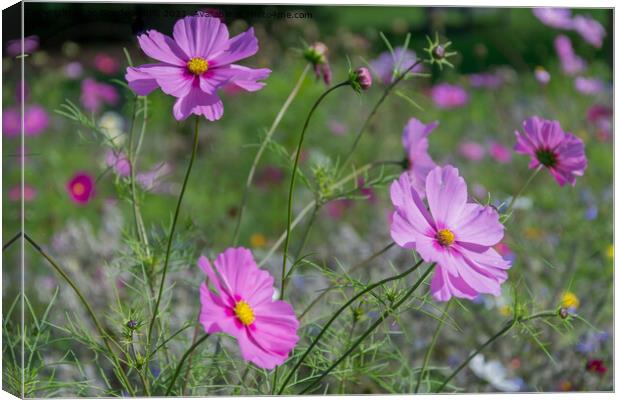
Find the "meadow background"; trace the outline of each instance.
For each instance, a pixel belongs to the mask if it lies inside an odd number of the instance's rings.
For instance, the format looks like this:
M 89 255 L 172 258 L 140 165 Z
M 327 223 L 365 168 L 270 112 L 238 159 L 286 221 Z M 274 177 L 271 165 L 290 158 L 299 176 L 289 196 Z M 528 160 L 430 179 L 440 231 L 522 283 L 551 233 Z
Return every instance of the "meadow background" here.
M 265 88 L 257 93 L 224 92 L 225 115 L 219 122 L 201 122 L 199 150 L 179 223 L 164 310 L 171 332 L 196 318 L 200 275 L 194 263 L 200 253 L 213 257 L 231 244 L 245 180 L 261 140 L 307 63 L 301 55 L 306 43 L 325 42 L 335 83 L 346 79 L 349 64 L 360 67 L 388 50 L 380 32 L 396 47 L 411 33 L 410 49 L 420 56 L 434 32 L 452 42 L 454 69 L 425 66 L 427 76 L 408 79 L 382 105 L 356 151 L 351 168 L 379 160 L 402 161 L 401 130 L 411 117 L 440 124 L 430 137 L 430 152 L 437 163 L 456 165 L 468 183 L 470 197 L 500 205 L 523 185 L 530 174 L 527 158 L 511 152 L 503 157 L 489 150 L 499 145 L 512 149 L 515 131 L 530 114 L 557 120 L 585 142 L 589 167 L 574 187 L 559 187 L 545 170 L 530 185 L 507 224 L 503 253 L 515 260 L 501 297 L 485 296 L 453 305 L 430 364 L 433 375 L 444 376 L 509 317 L 514 300 L 536 309 L 553 308 L 568 300 L 576 316 L 569 325 L 538 322 L 532 330 L 513 332 L 484 351 L 484 368 L 465 368 L 453 382 L 455 391 L 613 391 L 613 235 L 612 12 L 608 10 L 573 10 L 574 14 L 592 15 L 608 32 L 600 49 L 588 44 L 579 34 L 546 26 L 527 8 L 314 7 L 288 6 L 251 7 L 219 6 L 232 35 L 254 27 L 261 49 L 246 65 L 273 69 Z M 123 85 L 127 50 L 135 66 L 149 61 L 136 44 L 135 34 L 148 27 L 169 35 L 175 20 L 207 7 L 188 5 L 166 5 L 25 3 L 25 36 L 38 35 L 38 46 L 25 60 L 26 105 L 39 105 L 46 116 L 38 116 L 41 129 L 25 138 L 25 231 L 66 266 L 111 331 L 121 332 L 128 314 L 144 319 L 132 288 L 131 211 L 126 185 L 106 166 L 107 150 L 91 130 L 55 112 L 68 100 L 83 109 L 83 84 L 88 78 L 111 86 L 116 95 L 85 115 L 122 139 L 130 125 L 134 97 Z M 68 323 L 87 319 L 75 297 L 44 260 L 26 244 L 25 253 L 26 332 L 19 327 L 20 247 L 18 243 L 3 252 L 3 390 L 15 390 L 19 378 L 19 339 L 27 338 L 27 391 L 30 396 L 84 395 L 99 396 L 110 393 L 96 372 L 103 366 Z M 295 271 L 288 300 L 300 311 L 342 271 L 390 244 L 388 182 L 401 171 L 392 164 L 374 175 L 377 184 L 351 199 L 331 201 L 318 210 L 304 248 L 309 262 Z M 421 296 L 416 307 L 391 318 L 358 354 L 337 370 L 321 393 L 409 393 L 444 306 Z M 290 164 L 280 149 L 292 153 L 310 106 L 326 87 L 310 73 L 275 133 L 273 141 L 258 166 L 241 227 L 239 244 L 251 249 L 260 261 L 286 228 L 286 206 Z M 173 99 L 158 91 L 148 97 L 147 121 L 137 170 L 153 180 L 140 193 L 144 220 L 155 251 L 161 252 L 191 148 L 192 121 L 176 122 L 171 113 Z M 311 121 L 302 156 L 301 169 L 312 183 L 320 166 L 337 164 L 350 147 L 359 126 L 381 94 L 382 85 L 376 78 L 373 87 L 360 95 L 341 89 L 326 99 Z M 213 358 L 214 341 L 203 346 L 195 359 L 192 395 L 262 393 L 262 373 L 254 367 L 249 375 L 258 389 L 248 390 L 232 372 L 209 373 L 210 364 L 244 368 L 231 345 L 230 355 Z M 3 122 L 3 244 L 20 231 L 20 161 L 19 136 L 8 134 Z M 19 103 L 20 62 L 9 53 L 7 40 L 18 38 L 16 9 L 4 10 L 2 113 Z M 599 79 L 604 85 L 593 93 L 584 93 L 575 86 L 575 78 L 563 70 L 553 43 L 561 33 L 570 38 L 575 51 L 588 65 L 579 75 Z M 330 333 L 330 341 L 312 361 L 319 365 L 343 348 L 351 332 L 376 318 L 376 303 L 359 303 L 359 324 L 351 326 L 352 317 L 343 318 Z M 407 264 L 410 253 L 395 246 L 355 272 L 356 281 L 374 281 Z M 97 178 L 94 198 L 83 206 L 72 201 L 65 188 L 68 182 L 80 170 Z M 331 310 L 348 298 L 344 287 L 305 316 L 301 329 L 310 337 Z M 441 108 L 431 98 L 432 87 L 442 83 L 460 85 L 469 98 L 459 107 Z M 313 192 L 298 181 L 294 206 L 295 215 L 313 198 Z M 191 341 L 193 329 L 186 329 L 171 346 L 172 357 L 178 358 Z M 263 266 L 279 280 L 281 257 L 280 248 Z M 285 11 L 305 13 L 305 19 L 262 16 Z M 552 79 L 543 85 L 534 77 L 537 66 L 545 69 Z M 300 244 L 303 225 L 292 236 L 293 252 Z M 606 371 L 586 367 L 598 361 Z

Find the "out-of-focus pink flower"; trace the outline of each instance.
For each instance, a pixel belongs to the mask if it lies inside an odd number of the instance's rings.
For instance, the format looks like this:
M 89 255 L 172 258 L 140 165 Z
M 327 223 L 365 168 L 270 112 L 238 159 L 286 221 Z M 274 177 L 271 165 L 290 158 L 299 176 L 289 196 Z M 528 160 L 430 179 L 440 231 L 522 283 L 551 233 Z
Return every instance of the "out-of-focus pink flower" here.
M 512 150 L 509 148 L 497 142 L 492 142 L 489 147 L 489 153 L 492 158 L 499 163 L 509 163 L 512 158 Z
M 357 182 L 360 193 L 363 196 L 365 196 L 367 201 L 372 204 L 375 204 L 377 199 L 376 194 L 373 188 L 365 186 L 365 182 L 364 178 L 360 177 Z
M 370 62 L 371 69 L 377 76 L 383 84 L 389 84 L 393 82 L 394 76 L 398 76 L 413 66 L 418 60 L 418 59 L 414 51 L 401 47 L 396 47 L 393 55 L 389 51 L 381 53 L 378 58 Z M 421 72 L 423 68 L 421 63 L 415 67 L 409 72 Z
M 100 53 L 95 56 L 94 63 L 95 69 L 104 74 L 111 75 L 117 73 L 120 65 L 118 60 L 108 54 L 104 53 Z
M 428 137 L 433 130 L 440 124 L 437 120 L 426 125 L 415 118 L 411 118 L 403 130 L 402 141 L 406 154 L 408 163 L 407 168 L 410 175 L 411 184 L 418 193 L 421 198 L 425 198 L 425 186 L 426 176 L 436 165 L 428 153 L 429 142 Z
M 83 68 L 82 64 L 76 61 L 68 63 L 69 64 L 65 65 L 64 70 L 65 76 L 71 79 L 77 79 L 81 76 L 83 72 Z
M 171 169 L 169 165 L 165 162 L 160 162 L 147 171 L 136 174 L 136 182 L 140 185 L 146 190 L 156 192 L 165 192 L 162 183 L 162 178 L 170 173 Z
M 243 358 L 261 368 L 272 369 L 281 364 L 286 360 L 298 341 L 297 331 L 299 323 L 290 304 L 281 300 L 274 300 L 274 279 L 267 271 L 259 269 L 250 251 L 244 248 L 229 248 L 218 256 L 212 265 L 204 255 L 198 261 L 198 266 L 204 271 L 213 287 L 214 291 L 210 290 L 205 281 L 200 284 L 200 295 L 201 309 L 199 320 L 208 335 L 220 332 L 233 336 L 237 341 Z
M 600 359 L 591 359 L 587 361 L 585 368 L 588 372 L 591 372 L 596 373 L 600 375 L 604 375 L 607 371 L 607 367 L 605 365 L 604 361 Z
M 339 136 L 344 135 L 347 131 L 347 126 L 341 122 L 336 120 L 330 120 L 328 123 L 328 127 L 331 132 L 335 135 Z
M 24 37 L 23 44 L 23 49 L 26 54 L 30 54 L 37 50 L 39 46 L 39 37 L 36 35 L 32 35 L 30 36 Z M 15 39 L 13 40 L 9 40 L 6 45 L 6 54 L 12 57 L 22 54 L 22 39 Z
M 353 206 L 353 202 L 351 199 L 339 199 L 330 201 L 325 205 L 328 216 L 333 219 L 338 220 L 342 218 L 346 210 Z
M 606 32 L 603 26 L 596 20 L 589 16 L 578 15 L 574 17 L 573 22 L 575 31 L 579 33 L 586 42 L 598 48 L 602 47 L 603 40 L 606 35 Z
M 536 67 L 534 75 L 535 75 L 536 80 L 540 83 L 544 85 L 548 84 L 551 78 L 549 72 L 544 69 L 545 68 L 538 66 L 540 67 Z
M 129 161 L 122 153 L 118 152 L 118 153 L 113 150 L 109 150 L 106 154 L 106 165 L 111 168 L 115 173 L 117 175 L 121 177 L 126 177 L 130 175 L 131 171 L 131 166 Z
M 555 38 L 554 44 L 556 52 L 560 60 L 563 71 L 567 74 L 574 75 L 584 70 L 586 66 L 585 60 L 575 54 L 570 39 L 564 35 L 560 35 Z
M 24 202 L 28 202 L 33 200 L 36 198 L 37 192 L 35 188 L 27 184 L 24 184 Z M 10 188 L 8 196 L 10 201 L 16 202 L 21 200 L 22 189 L 21 186 L 14 186 Z
M 232 83 L 247 91 L 258 91 L 266 85 L 259 80 L 266 79 L 272 71 L 268 69 L 254 69 L 232 63 L 255 55 L 259 49 L 253 28 L 230 39 L 228 29 L 218 18 L 199 16 L 188 16 L 175 22 L 172 38 L 154 30 L 149 30 L 138 38 L 141 49 L 158 63 L 127 68 L 126 79 L 131 89 L 138 95 L 146 95 L 158 88 L 177 99 L 173 108 L 173 115 L 178 120 L 185 120 L 190 114 L 201 115 L 211 121 L 220 119 L 224 111 L 224 105 L 216 92 L 226 83 Z
M 392 238 L 399 246 L 409 249 L 415 249 L 426 262 L 437 263 L 430 286 L 430 290 L 435 300 L 448 301 L 452 296 L 473 300 L 480 292 L 497 296 L 501 295 L 501 284 L 508 278 L 507 269 L 511 268 L 511 263 L 500 256 L 493 248 L 504 237 L 504 227 L 499 221 L 499 215 L 493 207 L 467 202 L 467 185 L 456 168 L 449 165 L 444 167 L 437 167 L 428 174 L 426 182 L 426 192 L 430 213 L 413 188 L 408 174 L 404 173 L 391 184 L 390 195 L 394 210 L 390 229 Z
M 602 80 L 595 78 L 587 78 L 580 76 L 575 79 L 574 83 L 576 90 L 583 94 L 588 95 L 595 95 L 602 92 L 605 88 L 605 84 Z
M 612 120 L 613 112 L 611 108 L 604 105 L 599 104 L 595 104 L 588 109 L 587 116 L 588 121 L 592 123 L 596 126 L 597 130 L 596 136 L 599 141 L 607 141 L 611 138 L 612 124 Z
M 24 133 L 28 136 L 34 136 L 38 135 L 48 127 L 49 123 L 49 116 L 43 107 L 36 105 L 30 105 L 25 107 L 24 118 Z M 18 137 L 21 133 L 21 111 L 19 107 L 10 107 L 3 110 L 3 134 L 8 137 Z
M 484 147 L 480 144 L 472 141 L 463 141 L 459 147 L 459 152 L 462 156 L 471 161 L 479 161 L 483 159 L 485 155 L 486 151 Z
M 256 185 L 264 189 L 278 185 L 283 181 L 284 177 L 284 173 L 281 167 L 271 165 L 267 165 L 259 170 L 256 175 Z
M 564 29 L 568 30 L 573 29 L 573 20 L 571 17 L 571 10 L 563 8 L 540 7 L 532 9 L 533 14 L 544 24 L 551 27 L 559 29 Z
M 89 112 L 98 112 L 104 104 L 115 105 L 119 102 L 119 96 L 115 87 L 105 83 L 101 83 L 89 78 L 82 80 L 81 89 L 81 100 L 82 104 Z
M 69 195 L 72 200 L 77 204 L 87 204 L 92 198 L 94 196 L 95 182 L 92 176 L 87 173 L 82 172 L 78 172 L 68 182 L 66 187 Z
M 575 186 L 577 176 L 583 176 L 588 163 L 585 153 L 583 141 L 579 138 L 568 132 L 563 131 L 558 121 L 546 120 L 534 115 L 523 122 L 523 133 L 515 131 L 517 142 L 515 146 L 515 152 L 522 154 L 529 155 L 531 160 L 528 168 L 533 169 L 541 165 L 547 168 L 561 187 L 567 183 Z
M 469 75 L 469 82 L 472 87 L 477 88 L 496 89 L 502 86 L 503 82 L 502 78 L 498 74 L 490 73 L 478 73 Z
M 461 107 L 468 103 L 469 97 L 468 93 L 460 86 L 443 83 L 433 87 L 431 91 L 431 96 L 436 106 L 445 109 L 451 109 Z

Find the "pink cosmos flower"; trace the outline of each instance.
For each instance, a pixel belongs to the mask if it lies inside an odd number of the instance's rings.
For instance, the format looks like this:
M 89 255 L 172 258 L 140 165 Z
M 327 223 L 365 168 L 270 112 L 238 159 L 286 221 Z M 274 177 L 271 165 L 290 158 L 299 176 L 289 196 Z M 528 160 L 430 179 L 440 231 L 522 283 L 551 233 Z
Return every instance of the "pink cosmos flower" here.
M 492 247 L 502 240 L 505 228 L 499 221 L 499 215 L 493 207 L 467 202 L 467 185 L 455 167 L 449 165 L 435 168 L 428 175 L 426 181 L 426 191 L 430 212 L 426 208 L 415 190 L 407 173 L 403 173 L 400 178 L 392 183 L 390 193 L 395 210 L 392 215 L 391 236 L 399 246 L 410 249 L 415 249 L 425 261 L 437 263 L 430 287 L 431 292 L 436 300 L 447 301 L 453 296 L 461 298 L 474 299 L 480 292 L 497 296 L 501 295 L 501 285 L 508 277 L 506 270 L 511 267 L 511 263 L 500 256 Z
M 119 61 L 115 58 L 105 53 L 100 53 L 95 56 L 94 63 L 95 69 L 104 74 L 111 75 L 116 73 L 119 69 Z
M 211 291 L 204 281 L 200 287 L 201 312 L 199 319 L 207 333 L 223 332 L 237 339 L 243 358 L 262 368 L 271 369 L 283 363 L 298 341 L 297 331 L 299 324 L 291 305 L 284 301 L 278 300 L 274 301 L 274 279 L 268 272 L 258 268 L 249 249 L 242 248 L 229 248 L 219 255 L 212 265 L 206 257 L 201 256 L 197 265 L 205 272 L 215 291 Z
M 502 78 L 499 74 L 491 73 L 478 73 L 469 75 L 469 82 L 472 87 L 477 88 L 496 89 L 502 86 L 503 82 Z
M 75 203 L 80 204 L 87 204 L 91 200 L 94 195 L 94 188 L 95 182 L 93 178 L 88 173 L 79 172 L 74 175 L 67 184 L 66 188 L 70 197 Z
M 489 154 L 496 162 L 504 164 L 510 162 L 512 158 L 512 153 L 510 149 L 497 142 L 492 142 L 489 147 Z
M 543 85 L 544 85 L 548 84 L 551 78 L 549 72 L 544 69 L 545 68 L 538 66 L 535 70 L 535 77 L 537 81 Z
M 582 176 L 587 166 L 587 161 L 582 140 L 570 133 L 563 131 L 558 121 L 545 120 L 534 115 L 523 122 L 523 133 L 515 131 L 517 142 L 514 149 L 518 153 L 529 155 L 531 160 L 528 168 L 533 169 L 541 165 L 548 169 L 561 187 L 567 183 L 575 186 L 577 176 Z
M 479 161 L 483 159 L 485 155 L 486 151 L 484 147 L 480 144 L 472 141 L 463 141 L 459 147 L 459 152 L 462 156 L 471 161 Z
M 541 8 L 534 8 L 532 11 L 535 16 L 544 24 L 551 27 L 561 29 L 566 29 L 568 30 L 573 29 L 573 21 L 571 17 L 571 12 L 569 9 L 563 8 L 539 7 Z
M 37 192 L 35 188 L 27 184 L 24 184 L 24 202 L 28 202 L 33 200 L 36 198 Z M 17 185 L 19 186 L 14 186 L 10 188 L 8 196 L 10 201 L 16 202 L 21 200 L 22 190 L 21 186 Z
M 105 83 L 101 83 L 89 78 L 82 80 L 81 89 L 81 103 L 88 111 L 93 112 L 99 111 L 103 104 L 116 105 L 119 100 L 119 96 L 115 87 Z
M 330 201 L 326 205 L 326 209 L 327 215 L 331 218 L 335 220 L 339 220 L 343 217 L 345 212 L 353 206 L 354 202 L 350 199 L 339 199 Z
M 606 32 L 603 26 L 596 20 L 589 16 L 576 15 L 573 20 L 574 28 L 576 32 L 580 34 L 585 41 L 594 46 L 598 48 L 602 47 L 603 39 L 606 35 Z
M 111 168 L 112 168 L 115 174 L 121 177 L 126 177 L 130 175 L 131 171 L 131 166 L 127 157 L 123 154 L 119 152 L 118 153 L 113 150 L 109 150 L 106 154 L 106 165 Z
M 408 163 L 407 169 L 413 186 L 416 190 L 421 198 L 425 198 L 425 185 L 426 177 L 431 170 L 437 166 L 428 153 L 428 136 L 439 124 L 438 120 L 427 124 L 425 124 L 415 118 L 411 118 L 408 122 L 403 131 L 402 142 L 406 152 Z
M 588 109 L 587 114 L 587 119 L 590 123 L 594 124 L 597 130 L 596 134 L 598 141 L 606 141 L 610 139 L 612 131 L 613 123 L 613 112 L 611 108 L 607 106 L 599 104 L 595 104 Z
M 49 116 L 45 109 L 38 105 L 25 106 L 24 113 L 24 120 L 25 124 L 24 129 L 24 134 L 27 136 L 36 136 L 43 132 L 49 125 Z M 3 134 L 8 137 L 15 137 L 21 135 L 21 111 L 19 107 L 10 107 L 3 110 L 2 120 Z
M 390 84 L 393 80 L 394 72 L 397 76 L 410 68 L 418 59 L 415 52 L 402 47 L 396 47 L 393 55 L 389 52 L 384 52 L 376 59 L 370 62 L 371 69 L 378 77 L 383 84 Z M 421 63 L 413 68 L 411 72 L 421 72 L 423 68 Z
M 605 85 L 603 81 L 599 79 L 595 78 L 587 78 L 579 76 L 579 77 L 575 78 L 574 84 L 576 90 L 583 94 L 588 95 L 593 95 L 597 94 L 601 92 L 605 89 Z
M 13 57 L 22 54 L 22 39 L 16 39 L 7 41 L 6 48 L 6 52 L 9 56 Z M 37 50 L 39 46 L 39 37 L 35 35 L 24 37 L 23 49 L 26 54 L 30 54 Z
M 443 109 L 449 109 L 461 107 L 468 102 L 469 96 L 467 92 L 460 86 L 443 83 L 433 87 L 431 91 L 431 96 L 436 106 Z
M 258 50 L 258 44 L 253 28 L 230 39 L 228 29 L 218 18 L 203 16 L 188 16 L 176 22 L 173 29 L 173 39 L 152 29 L 137 38 L 141 48 L 149 57 L 156 59 L 158 63 L 127 68 L 126 78 L 131 89 L 138 95 L 146 95 L 159 87 L 165 93 L 177 98 L 173 110 L 174 117 L 178 120 L 185 120 L 190 114 L 202 115 L 212 121 L 221 119 L 224 109 L 223 104 L 217 94 L 217 90 L 229 82 L 247 91 L 257 91 L 266 85 L 258 81 L 267 78 L 271 71 L 267 69 L 253 69 L 232 63 L 254 55 Z
M 555 38 L 554 44 L 556 51 L 560 60 L 563 71 L 567 74 L 572 75 L 576 74 L 584 70 L 586 66 L 585 61 L 580 57 L 575 54 L 570 39 L 564 35 L 560 35 Z
M 138 184 L 148 191 L 157 192 L 170 192 L 168 185 L 164 185 L 163 178 L 171 172 L 171 167 L 165 162 L 160 162 L 155 165 L 145 172 L 137 173 L 136 176 L 136 180 Z
M 66 64 L 64 68 L 64 72 L 65 76 L 71 79 L 77 79 L 82 75 L 83 71 L 83 67 L 81 63 L 76 61 Z

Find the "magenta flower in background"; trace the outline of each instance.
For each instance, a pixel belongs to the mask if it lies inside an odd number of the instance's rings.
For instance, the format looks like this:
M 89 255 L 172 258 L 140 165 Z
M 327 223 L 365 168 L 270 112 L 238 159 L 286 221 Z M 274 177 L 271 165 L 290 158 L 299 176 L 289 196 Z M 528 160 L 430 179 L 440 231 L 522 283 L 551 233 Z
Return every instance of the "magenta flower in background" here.
M 538 66 L 535 70 L 535 77 L 538 82 L 544 85 L 548 84 L 550 81 L 551 77 L 548 71 L 547 71 L 542 67 Z
M 268 165 L 263 167 L 257 172 L 256 177 L 256 185 L 261 188 L 266 189 L 270 187 L 277 186 L 283 181 L 284 177 L 284 171 L 280 167 L 273 165 Z
M 21 200 L 22 190 L 21 186 L 14 186 L 9 189 L 8 197 L 10 201 L 16 202 Z M 36 198 L 37 192 L 35 188 L 27 184 L 24 184 L 24 202 L 28 202 L 33 200 Z
M 388 51 L 383 53 L 376 59 L 370 62 L 371 69 L 377 76 L 382 83 L 389 84 L 393 81 L 394 75 L 398 76 L 415 64 L 418 59 L 414 51 L 401 47 L 396 47 L 393 55 Z M 420 63 L 409 72 L 421 72 L 423 68 Z
M 337 220 L 341 219 L 344 215 L 345 211 L 353 206 L 353 201 L 350 199 L 337 199 L 328 202 L 325 207 L 328 216 L 333 219 Z
M 328 123 L 328 127 L 331 132 L 335 135 L 339 136 L 344 135 L 347 131 L 347 126 L 343 123 L 339 121 L 335 120 L 330 120 Z
M 469 97 L 468 93 L 460 86 L 443 83 L 433 87 L 431 91 L 431 96 L 436 106 L 443 109 L 451 109 L 460 107 L 468 103 Z
M 8 40 L 5 48 L 7 55 L 13 57 L 21 54 L 22 50 L 22 40 L 20 39 Z M 37 50 L 39 46 L 39 37 L 36 35 L 32 35 L 30 36 L 24 37 L 24 43 L 23 45 L 25 54 L 30 54 Z
M 611 138 L 613 119 L 612 121 L 613 112 L 611 108 L 604 105 L 599 104 L 595 104 L 588 109 L 587 114 L 587 119 L 590 123 L 594 124 L 597 129 L 596 136 L 599 141 L 606 141 Z
M 79 172 L 74 175 L 66 185 L 67 190 L 70 197 L 75 203 L 80 204 L 87 204 L 91 199 L 94 196 L 95 182 L 91 175 L 83 172 Z
M 507 147 L 501 144 L 496 142 L 492 142 L 489 147 L 489 154 L 496 162 L 504 164 L 510 162 L 512 158 L 512 150 Z
M 595 47 L 599 48 L 602 46 L 603 40 L 606 35 L 606 32 L 603 26 L 596 20 L 589 16 L 576 15 L 573 20 L 574 26 L 574 30 L 581 35 L 584 40 Z
M 49 116 L 43 107 L 36 105 L 25 106 L 24 115 L 24 134 L 27 136 L 36 136 L 43 132 L 49 125 Z M 2 117 L 3 134 L 8 137 L 18 137 L 21 133 L 21 111 L 19 107 L 10 107 L 3 110 Z
M 119 102 L 119 94 L 114 86 L 104 83 L 98 82 L 90 78 L 82 80 L 81 89 L 81 104 L 90 112 L 98 112 L 104 104 L 115 105 Z
M 554 41 L 555 49 L 560 61 L 563 71 L 567 74 L 574 75 L 582 71 L 586 68 L 586 64 L 583 59 L 575 54 L 570 39 L 564 35 L 558 35 Z
M 492 247 L 503 239 L 504 229 L 494 208 L 467 202 L 467 185 L 456 168 L 449 165 L 444 167 L 436 167 L 428 174 L 426 182 L 426 191 L 430 212 L 426 208 L 415 190 L 407 173 L 403 173 L 400 178 L 392 183 L 390 193 L 395 210 L 392 215 L 391 236 L 399 246 L 410 249 L 415 249 L 424 261 L 437 263 L 430 289 L 434 299 L 447 302 L 452 296 L 473 300 L 480 292 L 497 296 L 501 295 L 501 285 L 508 277 L 506 270 L 511 267 L 511 263 L 500 256 Z
M 515 131 L 517 142 L 514 149 L 518 153 L 529 155 L 531 160 L 528 168 L 533 169 L 542 165 L 548 169 L 561 187 L 567 183 L 575 186 L 577 176 L 582 176 L 587 166 L 584 145 L 581 139 L 568 132 L 563 131 L 558 121 L 545 120 L 534 115 L 523 122 L 523 133 Z
M 120 65 L 118 60 L 108 54 L 104 53 L 100 53 L 95 56 L 94 63 L 95 69 L 104 74 L 111 75 L 117 73 L 119 70 Z
M 463 141 L 459 147 L 459 153 L 468 160 L 477 162 L 483 159 L 485 155 L 486 151 L 484 147 L 480 144 L 472 141 Z
M 126 177 L 130 175 L 131 171 L 131 166 L 129 160 L 125 156 L 125 155 L 119 152 L 115 152 L 114 150 L 109 150 L 106 154 L 106 165 L 113 170 L 115 174 L 121 177 Z
M 540 7 L 532 9 L 533 14 L 544 24 L 551 27 L 559 29 L 564 29 L 568 30 L 573 29 L 573 20 L 571 16 L 571 10 L 563 8 Z
M 469 83 L 472 87 L 477 88 L 496 89 L 502 86 L 503 82 L 502 78 L 498 74 L 492 73 L 478 73 L 469 75 Z
M 77 79 L 81 76 L 83 72 L 83 68 L 82 64 L 76 61 L 69 63 L 65 65 L 64 69 L 64 73 L 67 78 L 73 79 Z
M 169 188 L 162 182 L 162 178 L 169 174 L 171 171 L 171 169 L 167 162 L 160 162 L 155 165 L 145 172 L 137 173 L 136 176 L 136 182 L 146 190 L 154 192 L 170 192 Z
M 205 272 L 215 291 L 211 291 L 204 281 L 200 287 L 200 299 L 202 307 L 199 320 L 208 334 L 223 332 L 236 338 L 243 358 L 261 368 L 272 369 L 285 361 L 298 340 L 297 331 L 299 323 L 290 304 L 281 300 L 273 300 L 274 292 L 274 279 L 267 271 L 259 269 L 249 249 L 242 248 L 229 248 L 219 255 L 212 265 L 206 257 L 201 256 L 198 262 L 199 267 Z
M 425 198 L 425 185 L 426 177 L 431 170 L 437 166 L 428 153 L 429 144 L 428 137 L 433 130 L 440 124 L 437 120 L 426 125 L 415 118 L 411 118 L 408 122 L 403 131 L 402 141 L 406 154 L 408 163 L 407 170 L 409 174 L 411 182 L 421 198 Z
M 229 82 L 247 91 L 257 91 L 266 85 L 258 81 L 267 78 L 271 71 L 267 69 L 253 69 L 232 63 L 254 55 L 258 50 L 258 44 L 253 28 L 230 39 L 228 29 L 218 18 L 202 16 L 188 16 L 176 22 L 173 29 L 173 39 L 152 29 L 137 38 L 141 48 L 149 57 L 156 59 L 158 63 L 127 68 L 126 78 L 131 89 L 138 95 L 146 95 L 159 87 L 165 93 L 177 98 L 173 110 L 174 117 L 178 120 L 185 120 L 190 114 L 201 115 L 212 121 L 220 119 L 224 111 L 223 103 L 217 94 L 218 89 Z
M 605 88 L 605 84 L 602 80 L 595 78 L 587 78 L 579 76 L 579 77 L 575 78 L 574 84 L 576 90 L 583 94 L 588 95 L 595 95 L 602 92 Z

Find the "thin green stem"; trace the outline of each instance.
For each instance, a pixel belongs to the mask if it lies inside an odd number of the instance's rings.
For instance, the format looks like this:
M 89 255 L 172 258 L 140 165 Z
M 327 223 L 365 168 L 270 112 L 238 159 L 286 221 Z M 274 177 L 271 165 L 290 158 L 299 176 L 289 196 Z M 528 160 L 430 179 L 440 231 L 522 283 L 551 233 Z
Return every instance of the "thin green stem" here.
M 312 116 L 322 101 L 332 92 L 341 87 L 348 86 L 350 85 L 349 81 L 347 80 L 329 88 L 316 100 L 309 112 L 304 123 L 295 154 L 290 183 L 289 188 L 287 207 L 287 225 L 282 264 L 281 295 L 282 299 L 284 296 L 286 281 L 286 267 L 290 237 L 291 224 L 292 218 L 292 204 L 294 187 L 297 173 L 297 169 L 301 153 L 301 150 L 305 136 L 306 131 Z
M 189 178 L 198 148 L 198 136 L 199 116 L 196 116 L 195 123 L 194 136 L 191 156 L 178 199 L 168 239 L 164 262 L 162 276 L 152 317 L 149 325 L 147 337 L 147 347 L 149 347 L 154 324 L 157 317 L 166 277 L 173 238 L 177 223 L 181 207 L 182 202 Z
M 424 376 L 429 363 L 431 355 L 435 346 L 437 339 L 442 328 L 445 320 L 445 316 L 447 313 L 453 301 L 449 301 L 446 305 L 443 313 L 444 317 L 440 319 L 434 333 L 430 344 L 426 351 L 424 358 L 422 367 L 418 376 L 418 379 L 415 388 L 414 393 L 418 393 L 420 385 Z
M 415 291 L 419 287 L 434 268 L 435 264 L 433 263 L 422 275 L 410 289 L 410 290 L 406 292 L 400 300 L 394 304 L 379 317 L 348 349 L 341 357 L 302 390 L 299 394 L 304 394 L 330 373 L 334 369 L 356 349 L 374 330 L 403 304 Z
M 288 383 L 297 369 L 299 368 L 305 359 L 318 343 L 322 337 L 327 331 L 331 325 L 338 317 L 344 311 L 354 302 L 365 294 L 382 285 L 391 281 L 401 279 L 417 269 L 422 264 L 422 260 L 420 260 L 410 268 L 403 272 L 398 274 L 381 280 L 373 284 L 366 286 L 363 290 L 359 292 L 350 299 L 334 313 L 310 345 L 299 359 L 295 365 L 291 370 L 280 387 L 278 394 L 282 394 Z
M 508 214 L 514 205 L 516 201 L 520 196 L 543 167 L 542 163 L 541 165 L 540 165 L 536 168 L 524 184 L 519 190 L 513 197 L 506 210 L 506 211 L 503 213 Z
M 558 313 L 556 310 L 552 311 L 547 310 L 527 317 L 517 318 L 519 317 L 514 318 L 507 322 L 503 328 L 501 329 L 480 346 L 466 359 L 458 366 L 448 378 L 446 378 L 437 390 L 439 394 L 449 382 L 466 366 L 467 366 L 472 359 L 489 345 L 512 329 L 517 323 L 524 323 L 539 318 L 558 317 Z
M 351 159 L 363 134 L 368 126 L 371 120 L 377 112 L 379 108 L 396 85 L 402 81 L 410 71 L 423 62 L 424 61 L 420 59 L 413 64 L 406 70 L 401 74 L 396 77 L 390 85 L 386 87 L 382 95 L 377 102 L 373 108 L 360 128 L 348 153 L 344 156 L 344 161 L 341 167 L 341 172 L 347 166 Z
M 208 339 L 211 334 L 205 334 L 199 339 L 191 345 L 189 349 L 184 353 L 177 366 L 165 393 L 165 397 L 169 395 L 180 372 L 185 361 L 193 352 L 198 346 Z
M 249 191 L 254 177 L 257 166 L 270 140 L 292 102 L 297 95 L 311 67 L 309 63 L 304 69 L 291 92 L 277 115 L 267 133 L 265 138 L 261 144 L 255 157 L 248 175 L 244 189 L 234 232 L 233 237 L 233 247 L 237 245 L 239 237 L 242 220 L 245 209 Z
M 94 311 L 80 290 L 71 278 L 54 259 L 45 252 L 29 235 L 24 233 L 24 237 L 48 262 L 56 271 L 69 285 L 73 290 L 88 313 L 101 337 L 106 348 L 115 365 L 123 384 L 131 396 L 135 396 L 135 392 L 129 381 L 127 376 L 124 371 L 116 354 L 112 349 L 108 340 L 113 340 L 109 334 L 105 330 L 98 319 Z M 114 343 L 120 347 L 118 343 Z

